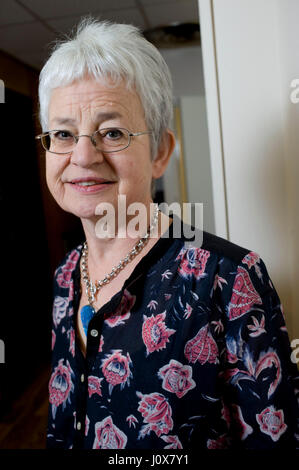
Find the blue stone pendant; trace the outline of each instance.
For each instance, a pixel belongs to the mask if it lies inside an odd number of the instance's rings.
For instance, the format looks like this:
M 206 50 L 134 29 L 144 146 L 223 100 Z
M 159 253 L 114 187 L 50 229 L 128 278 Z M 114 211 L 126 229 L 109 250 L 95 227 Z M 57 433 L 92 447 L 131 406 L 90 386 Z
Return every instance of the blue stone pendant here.
M 88 326 L 91 319 L 95 313 L 95 311 L 90 305 L 86 305 L 84 306 L 83 306 L 80 313 L 81 315 L 81 319 L 84 331 L 86 336 L 87 336 Z

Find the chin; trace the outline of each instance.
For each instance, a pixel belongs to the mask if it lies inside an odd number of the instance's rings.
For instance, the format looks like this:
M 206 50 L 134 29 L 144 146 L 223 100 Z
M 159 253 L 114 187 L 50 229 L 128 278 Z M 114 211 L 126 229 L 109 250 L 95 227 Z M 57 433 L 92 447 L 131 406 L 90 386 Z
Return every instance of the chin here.
M 75 216 L 79 218 L 87 218 L 89 219 L 95 217 L 95 208 L 97 204 L 96 202 L 92 203 L 82 202 L 73 200 L 66 203 L 65 201 L 60 203 L 56 200 L 56 201 L 62 210 Z
M 67 211 L 73 214 L 75 216 L 81 219 L 94 219 L 98 217 L 95 214 L 95 208 L 91 209 L 87 207 L 85 208 L 81 208 L 75 207 L 77 208 L 71 208 Z

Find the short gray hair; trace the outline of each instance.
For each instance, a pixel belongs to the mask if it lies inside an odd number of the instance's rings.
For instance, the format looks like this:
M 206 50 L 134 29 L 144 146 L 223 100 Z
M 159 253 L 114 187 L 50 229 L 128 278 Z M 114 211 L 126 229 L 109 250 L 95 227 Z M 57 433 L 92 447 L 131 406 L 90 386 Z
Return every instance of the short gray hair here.
M 144 38 L 139 29 L 133 25 L 112 23 L 107 21 L 99 21 L 90 17 L 82 19 L 72 37 L 57 41 L 48 60 L 45 64 L 40 74 L 39 90 L 40 120 L 43 131 L 48 130 L 48 110 L 52 89 L 70 84 L 75 80 L 83 78 L 87 74 L 92 77 L 116 84 L 124 80 L 130 90 L 134 87 L 140 98 L 143 106 L 146 124 L 153 133 L 151 142 L 152 146 L 152 157 L 155 157 L 158 147 L 165 130 L 171 126 L 173 108 L 172 81 L 169 69 L 162 56 L 156 48 Z

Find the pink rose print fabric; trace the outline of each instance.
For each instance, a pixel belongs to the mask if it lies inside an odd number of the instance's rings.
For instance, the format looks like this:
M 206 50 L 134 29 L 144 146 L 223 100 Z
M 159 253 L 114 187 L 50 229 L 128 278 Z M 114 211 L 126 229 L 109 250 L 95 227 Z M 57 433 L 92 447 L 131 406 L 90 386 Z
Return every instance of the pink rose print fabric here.
M 101 396 L 102 396 L 101 383 L 103 379 L 95 376 L 89 376 L 88 379 L 88 393 L 90 398 L 93 394 L 95 394 Z
M 246 263 L 249 269 L 250 268 L 253 266 L 256 272 L 257 276 L 261 279 L 262 279 L 263 275 L 259 265 L 260 261 L 260 257 L 257 253 L 253 252 L 249 252 L 243 259 L 242 261 L 245 265 Z
M 56 337 L 55 331 L 53 329 L 52 331 L 52 338 L 51 349 L 53 350 L 55 345 Z
M 73 270 L 74 270 L 79 259 L 79 254 L 77 250 L 73 250 L 67 258 L 65 264 L 60 268 L 56 278 L 57 280 L 58 285 L 63 288 L 69 288 L 71 283 L 72 275 Z
M 185 239 L 184 225 L 181 221 L 181 237 L 175 239 L 170 225 L 170 237 L 159 239 L 138 263 L 121 288 L 91 319 L 84 350 L 79 340 L 77 325 L 81 295 L 80 261 L 82 254 L 82 244 L 67 254 L 55 273 L 52 323 L 49 350 L 52 344 L 51 371 L 49 375 L 49 407 L 47 437 L 47 448 L 80 449 L 129 449 L 149 449 L 153 451 L 193 451 L 197 456 L 201 450 L 232 449 L 278 449 L 286 452 L 299 446 L 299 380 L 297 367 L 291 360 L 290 340 L 281 302 L 261 257 L 255 253 L 209 233 L 203 231 L 202 244 L 199 248 Z
M 284 415 L 283 410 L 277 410 L 272 406 L 270 406 L 257 415 L 256 418 L 262 432 L 270 436 L 273 441 L 277 441 L 280 437 L 286 430 L 288 426 L 284 422 Z
M 61 405 L 65 409 L 67 401 L 70 401 L 70 393 L 73 392 L 74 388 L 72 377 L 74 374 L 72 370 L 68 361 L 66 361 L 66 365 L 63 364 L 65 360 L 61 359 L 58 364 L 51 376 L 49 383 L 49 400 L 51 407 L 52 415 L 55 420 L 57 408 Z
M 194 388 L 196 385 L 192 377 L 192 369 L 190 366 L 181 364 L 181 363 L 175 360 L 171 360 L 170 363 L 159 369 L 158 375 L 163 381 L 162 385 L 163 389 L 175 394 L 179 398 L 183 397 L 189 390 Z
M 68 304 L 68 299 L 58 296 L 54 298 L 53 313 L 53 322 L 55 327 L 57 328 L 61 321 L 66 315 L 66 308 Z
M 67 333 L 67 335 L 69 339 L 70 343 L 69 350 L 74 357 L 75 355 L 75 331 L 72 327 Z
M 182 449 L 182 445 L 179 440 L 177 436 L 164 435 L 160 437 L 168 444 L 163 448 L 168 449 Z
M 193 248 L 185 251 L 185 249 L 180 252 L 177 259 L 181 260 L 178 270 L 181 276 L 187 278 L 193 275 L 197 280 L 206 275 L 205 272 L 207 261 L 211 253 L 202 249 L 197 248 Z
M 189 362 L 194 363 L 198 361 L 202 364 L 204 364 L 207 362 L 215 364 L 218 362 L 218 350 L 217 345 L 210 332 L 209 331 L 209 325 L 206 325 L 199 330 L 196 336 L 187 342 L 185 346 L 184 351 L 185 356 Z
M 119 306 L 116 311 L 109 314 L 109 313 L 104 316 L 105 320 L 105 321 L 110 327 L 114 327 L 125 323 L 125 320 L 129 319 L 131 314 L 130 310 L 133 308 L 136 298 L 135 296 L 131 295 L 129 291 L 125 289 L 124 292 L 121 302 Z
M 116 426 L 114 424 L 112 419 L 109 415 L 107 418 L 102 421 L 95 424 L 95 438 L 93 446 L 93 449 L 123 449 L 126 447 L 127 439 L 126 435 Z
M 229 317 L 230 320 L 233 320 L 245 314 L 251 310 L 254 305 L 261 305 L 262 301 L 259 295 L 255 289 L 249 276 L 249 273 L 243 267 L 239 267 L 238 270 L 233 289 L 233 293 L 231 301 L 228 307 Z
M 237 434 L 240 440 L 244 440 L 253 432 L 253 428 L 246 422 L 245 421 L 240 406 L 234 404 L 233 406 L 232 404 L 232 418 L 234 422 Z
M 126 419 L 127 423 L 128 421 L 129 427 L 133 426 L 135 429 L 136 425 L 135 423 L 138 423 L 138 421 L 136 417 L 135 416 L 131 414 L 132 415 L 129 415 Z
M 106 380 L 109 384 L 109 393 L 111 394 L 114 386 L 120 385 L 122 390 L 126 383 L 128 386 L 130 383 L 129 379 L 132 377 L 132 373 L 130 369 L 132 362 L 129 353 L 125 356 L 121 354 L 123 352 L 120 350 L 116 350 L 107 356 L 102 362 L 102 372 Z
M 142 331 L 142 335 L 143 341 L 146 347 L 146 351 L 147 355 L 154 352 L 165 348 L 167 343 L 169 342 L 169 337 L 175 333 L 175 330 L 167 328 L 165 321 L 166 311 L 162 313 L 155 316 L 153 314 L 149 317 L 143 316 L 144 321 L 143 322 Z
M 163 394 L 156 393 L 152 393 L 147 395 L 137 392 L 137 396 L 140 398 L 138 410 L 141 414 L 143 418 L 144 423 L 146 423 L 141 429 L 139 435 L 139 439 L 154 431 L 159 438 L 163 434 L 167 434 L 173 428 L 172 411 L 170 406 L 167 400 Z

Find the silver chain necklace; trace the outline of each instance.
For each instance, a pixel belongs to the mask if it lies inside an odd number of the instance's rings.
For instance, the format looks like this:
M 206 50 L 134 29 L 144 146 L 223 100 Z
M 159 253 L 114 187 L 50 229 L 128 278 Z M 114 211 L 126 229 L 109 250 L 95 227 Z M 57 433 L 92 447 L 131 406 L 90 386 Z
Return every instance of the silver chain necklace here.
M 152 222 L 147 232 L 134 246 L 132 250 L 121 260 L 117 266 L 113 267 L 112 271 L 108 274 L 100 281 L 96 280 L 93 284 L 89 277 L 88 266 L 88 248 L 87 241 L 84 242 L 82 252 L 82 264 L 81 266 L 82 276 L 85 286 L 85 291 L 88 299 L 89 305 L 94 309 L 93 305 L 96 296 L 101 287 L 109 283 L 112 279 L 116 277 L 119 273 L 143 248 L 147 244 L 150 235 L 152 231 L 155 227 L 157 223 L 158 219 L 159 209 L 157 204 L 155 204 L 155 209 Z

